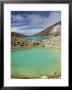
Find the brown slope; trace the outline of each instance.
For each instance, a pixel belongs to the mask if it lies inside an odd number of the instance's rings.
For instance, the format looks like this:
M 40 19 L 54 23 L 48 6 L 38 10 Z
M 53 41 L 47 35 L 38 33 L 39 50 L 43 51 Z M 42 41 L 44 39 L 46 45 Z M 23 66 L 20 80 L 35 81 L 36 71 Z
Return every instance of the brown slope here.
M 60 35 L 61 31 L 61 22 L 59 22 L 49 27 L 37 34 L 35 35 L 38 36 L 43 36 L 56 35 Z M 59 28 L 56 28 L 57 27 Z
M 11 37 L 14 37 L 23 38 L 25 35 L 14 32 L 11 32 Z

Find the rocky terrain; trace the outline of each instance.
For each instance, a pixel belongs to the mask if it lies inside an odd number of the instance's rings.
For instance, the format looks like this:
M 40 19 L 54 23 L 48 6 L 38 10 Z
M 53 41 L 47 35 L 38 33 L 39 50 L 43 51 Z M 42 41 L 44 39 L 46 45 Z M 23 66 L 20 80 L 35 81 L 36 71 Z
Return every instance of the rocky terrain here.
M 61 35 L 58 36 L 54 37 L 53 37 L 49 39 L 48 40 L 48 47 L 56 48 L 60 48 L 61 46 Z

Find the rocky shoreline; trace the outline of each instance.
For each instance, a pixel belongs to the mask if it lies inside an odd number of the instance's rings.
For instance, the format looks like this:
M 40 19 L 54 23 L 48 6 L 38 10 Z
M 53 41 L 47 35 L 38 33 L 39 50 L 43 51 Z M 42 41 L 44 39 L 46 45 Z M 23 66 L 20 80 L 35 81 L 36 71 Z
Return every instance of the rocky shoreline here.
M 21 76 L 23 75 L 19 76 L 16 74 L 17 75 L 12 75 L 11 78 L 15 78 L 19 79 L 17 78 L 22 79 L 60 79 L 61 78 L 61 74 L 53 73 L 51 75 L 45 76 L 46 75 L 37 77 L 36 76 L 32 77 L 24 76 L 25 75 Z
M 11 47 L 12 49 L 25 48 L 29 48 L 34 47 L 32 48 L 38 47 L 36 48 L 41 47 L 47 47 L 56 48 L 60 48 L 61 46 L 60 42 L 61 44 L 61 37 L 59 36 L 55 36 L 57 37 L 53 37 L 49 39 L 43 40 L 28 40 L 21 38 L 16 37 L 12 37 L 11 43 Z

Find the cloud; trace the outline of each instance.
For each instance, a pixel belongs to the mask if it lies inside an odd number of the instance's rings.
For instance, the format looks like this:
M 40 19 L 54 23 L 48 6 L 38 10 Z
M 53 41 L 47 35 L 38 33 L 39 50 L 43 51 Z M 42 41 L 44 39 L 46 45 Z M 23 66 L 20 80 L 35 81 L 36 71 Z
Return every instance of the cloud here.
M 30 20 L 30 24 L 37 25 L 39 25 L 45 28 L 50 26 L 56 23 L 61 20 L 61 17 L 60 12 L 51 12 L 49 16 L 47 17 L 42 16 L 38 15 L 29 15 L 28 17 Z
M 48 18 L 47 16 L 47 20 L 46 18 L 44 25 L 49 27 L 50 26 L 60 21 L 61 21 L 61 13 L 59 12 L 52 12 L 49 16 Z
M 23 29 L 20 29 L 16 27 L 12 27 L 11 31 L 14 32 L 16 32 L 22 34 L 29 35 L 33 35 L 38 33 L 42 31 L 42 29 L 34 29 L 36 28 L 27 30 Z
M 39 15 L 30 15 L 26 17 L 30 20 L 30 24 L 39 25 L 40 23 L 40 26 L 43 22 L 43 18 L 45 18 Z
M 32 35 L 37 33 L 45 29 L 46 28 L 47 28 L 52 25 L 60 21 L 61 21 L 61 12 L 59 11 L 54 11 L 52 12 L 47 16 L 43 16 L 39 14 L 28 14 L 25 16 L 18 14 L 19 15 L 14 15 L 13 14 L 12 19 L 16 21 L 17 22 L 13 22 L 12 25 L 12 31 L 14 31 L 20 33 L 28 35 L 26 34 L 31 35 Z
M 35 15 L 36 14 L 32 15 L 28 15 L 27 17 L 30 21 L 31 26 L 32 25 L 36 25 L 37 26 L 38 25 L 39 27 L 39 25 L 43 27 L 48 27 L 56 23 L 61 20 L 61 16 L 60 12 L 52 12 L 48 15 L 50 16 L 45 17 L 47 16 Z
M 25 20 L 25 17 L 22 16 L 18 14 L 19 15 L 12 15 L 12 20 L 14 21 L 21 22 Z

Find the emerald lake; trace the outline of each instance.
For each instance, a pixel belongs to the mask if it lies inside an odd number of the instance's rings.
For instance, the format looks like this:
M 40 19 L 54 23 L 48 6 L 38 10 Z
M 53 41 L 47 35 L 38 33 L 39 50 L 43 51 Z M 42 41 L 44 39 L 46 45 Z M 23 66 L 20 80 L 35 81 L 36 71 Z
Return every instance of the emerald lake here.
M 42 48 L 24 48 L 26 49 L 12 50 L 11 53 L 11 76 L 15 78 L 19 77 L 17 78 L 31 77 L 35 77 L 46 76 L 50 75 L 50 74 L 55 72 L 56 73 L 60 73 L 61 71 L 61 58 L 60 49 Z

